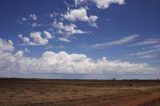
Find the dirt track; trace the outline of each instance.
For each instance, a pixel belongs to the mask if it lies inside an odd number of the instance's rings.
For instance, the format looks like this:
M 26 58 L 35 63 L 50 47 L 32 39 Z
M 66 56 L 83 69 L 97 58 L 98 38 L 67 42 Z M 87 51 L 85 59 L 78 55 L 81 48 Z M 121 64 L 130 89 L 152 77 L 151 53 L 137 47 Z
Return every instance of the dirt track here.
M 11 106 L 15 105 L 26 106 L 76 106 L 160 106 L 160 81 L 89 81 L 81 80 L 83 81 L 77 80 L 35 80 L 13 79 L 0 79 L 0 106 Z

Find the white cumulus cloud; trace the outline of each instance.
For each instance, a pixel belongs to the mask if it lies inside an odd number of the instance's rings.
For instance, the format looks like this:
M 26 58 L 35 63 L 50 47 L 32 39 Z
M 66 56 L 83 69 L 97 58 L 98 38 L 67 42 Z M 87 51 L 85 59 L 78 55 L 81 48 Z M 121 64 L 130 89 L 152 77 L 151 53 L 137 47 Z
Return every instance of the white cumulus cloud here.
M 108 7 L 112 4 L 119 4 L 120 5 L 125 4 L 125 0 L 75 0 L 75 6 L 78 7 L 76 6 L 84 3 L 88 4 L 85 2 L 92 2 L 96 4 L 97 8 L 102 9 L 110 8 Z
M 24 43 L 25 44 L 30 44 L 30 38 L 29 37 L 25 37 L 21 34 L 18 35 L 18 36 Z
M 93 2 L 95 2 L 98 8 L 103 9 L 110 8 L 108 7 L 112 4 L 117 4 L 121 5 L 125 3 L 125 0 L 93 0 Z
M 83 21 L 88 22 L 93 26 L 97 25 L 96 24 L 96 22 L 98 18 L 98 16 L 89 16 L 88 17 L 87 12 L 85 8 L 80 8 L 78 9 L 73 9 L 68 12 L 64 15 L 64 19 L 65 18 L 71 21 Z
M 54 22 L 53 26 L 61 33 L 65 34 L 66 35 L 80 34 L 86 33 L 85 32 L 79 29 L 77 29 L 77 26 L 73 24 L 65 25 L 61 22 L 56 23 L 58 22 Z
M 44 45 L 48 44 L 48 39 L 44 38 L 41 36 L 41 32 L 32 32 L 30 35 L 31 38 L 33 38 L 33 42 L 36 44 Z
M 68 54 L 67 52 L 63 51 L 61 51 L 57 53 L 51 51 L 47 51 L 43 53 L 41 57 L 37 58 L 26 57 L 24 56 L 22 51 L 19 51 L 15 54 L 9 53 L 5 53 L 0 55 L 0 70 L 3 71 L 10 71 L 29 72 L 41 72 L 45 73 L 49 72 L 62 73 L 92 73 L 96 74 L 119 73 L 131 72 L 136 73 L 152 73 L 157 69 L 145 63 L 141 64 L 139 64 L 121 61 L 118 60 L 114 61 L 109 60 L 105 57 L 104 57 L 100 59 L 94 60 L 88 57 L 84 54 Z
M 52 39 L 53 37 L 53 35 L 47 31 L 43 31 L 44 34 L 47 39 Z
M 14 49 L 14 45 L 13 47 L 14 43 L 10 40 L 7 41 L 1 38 L 0 39 L 0 54 L 4 52 L 12 52 Z
M 51 40 L 53 37 L 53 35 L 46 31 L 43 31 L 43 33 L 39 32 L 34 32 L 30 33 L 30 36 L 28 37 L 23 36 L 22 34 L 18 35 L 18 36 L 23 42 L 22 46 L 23 45 L 47 45 L 50 38 Z M 44 38 L 43 36 L 44 34 Z

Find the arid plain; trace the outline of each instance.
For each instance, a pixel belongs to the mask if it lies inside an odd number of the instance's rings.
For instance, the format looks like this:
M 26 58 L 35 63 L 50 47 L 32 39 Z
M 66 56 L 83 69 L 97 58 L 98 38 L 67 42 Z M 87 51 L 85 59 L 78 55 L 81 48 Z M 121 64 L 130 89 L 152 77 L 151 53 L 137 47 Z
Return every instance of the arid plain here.
M 119 80 L 121 81 L 113 80 L 53 80 L 31 79 L 0 79 L 0 106 L 55 106 L 160 106 L 160 81 L 158 80 L 129 80 L 131 81 L 125 80 Z

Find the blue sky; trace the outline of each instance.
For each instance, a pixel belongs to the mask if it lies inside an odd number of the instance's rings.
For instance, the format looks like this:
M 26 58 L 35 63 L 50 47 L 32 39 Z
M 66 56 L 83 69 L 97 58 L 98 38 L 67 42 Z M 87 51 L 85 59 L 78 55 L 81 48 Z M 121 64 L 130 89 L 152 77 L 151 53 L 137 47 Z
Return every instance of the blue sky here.
M 159 74 L 160 54 L 160 14 L 158 10 L 160 10 L 160 1 L 158 0 L 106 0 L 41 0 L 1 0 L 0 5 L 0 69 L 1 73 L 9 73 L 9 76 L 16 72 L 21 73 L 66 73 L 89 74 L 103 74 L 107 75 L 114 74 L 141 74 L 145 76 L 147 74 Z

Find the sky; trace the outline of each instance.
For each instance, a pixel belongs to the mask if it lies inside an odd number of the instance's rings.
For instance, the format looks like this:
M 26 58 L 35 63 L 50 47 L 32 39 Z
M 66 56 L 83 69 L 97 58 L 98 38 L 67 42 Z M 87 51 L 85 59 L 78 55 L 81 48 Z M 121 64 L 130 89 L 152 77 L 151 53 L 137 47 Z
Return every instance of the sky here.
M 21 77 L 32 78 L 36 77 L 41 78 L 68 78 L 101 79 L 118 78 L 116 79 L 124 78 L 128 79 L 132 78 L 137 79 L 155 79 L 160 78 L 159 64 L 160 64 L 160 10 L 160 0 L 11 0 L 1 0 L 0 3 L 0 77 Z

